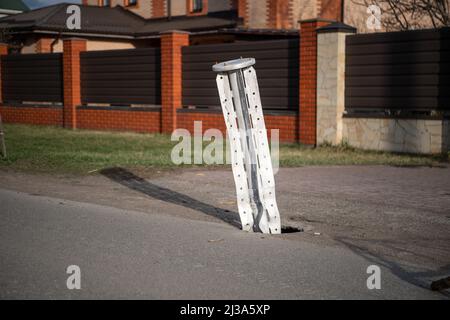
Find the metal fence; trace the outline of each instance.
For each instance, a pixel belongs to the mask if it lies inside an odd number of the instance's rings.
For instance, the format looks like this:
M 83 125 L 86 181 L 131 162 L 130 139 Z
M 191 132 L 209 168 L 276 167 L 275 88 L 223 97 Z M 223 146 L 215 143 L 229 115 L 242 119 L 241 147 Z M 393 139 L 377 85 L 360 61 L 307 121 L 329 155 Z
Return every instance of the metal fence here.
M 424 30 L 370 34 L 364 34 L 347 36 L 346 43 L 345 107 L 348 113 L 369 112 L 398 112 L 402 113 L 417 112 L 429 113 L 435 111 L 450 110 L 450 29 Z
M 98 103 L 104 103 L 118 105 L 140 104 L 149 105 L 161 105 L 161 69 L 160 65 L 161 53 L 159 48 L 139 48 L 141 49 L 97 51 L 82 52 L 80 60 L 81 66 L 81 99 L 83 104 Z
M 211 71 L 212 65 L 217 62 L 234 59 L 241 57 L 252 57 L 256 59 L 256 68 L 260 89 L 263 109 L 286 110 L 298 110 L 299 96 L 299 40 L 274 40 L 272 41 L 261 41 L 221 44 L 191 46 L 183 48 L 182 84 L 183 106 L 191 106 L 213 108 L 220 108 L 220 102 L 218 97 L 215 79 L 216 74 Z
M 62 54 L 58 53 L 49 53 L 47 54 L 18 54 L 1 56 L 1 66 L 2 88 L 3 101 L 8 103 L 37 102 L 63 102 L 63 83 Z

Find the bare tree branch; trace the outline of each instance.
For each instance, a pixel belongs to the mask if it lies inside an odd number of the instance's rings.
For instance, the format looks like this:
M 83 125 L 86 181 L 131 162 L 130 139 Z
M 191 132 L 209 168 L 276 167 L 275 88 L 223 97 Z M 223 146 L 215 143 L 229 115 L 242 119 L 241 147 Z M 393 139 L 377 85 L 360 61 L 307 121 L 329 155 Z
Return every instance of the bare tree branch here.
M 378 5 L 383 11 L 383 17 L 381 22 L 387 31 L 401 30 L 407 30 L 434 27 L 439 28 L 445 26 L 450 26 L 450 0 L 371 0 L 358 1 L 352 0 L 355 5 L 365 6 L 366 7 L 372 4 Z

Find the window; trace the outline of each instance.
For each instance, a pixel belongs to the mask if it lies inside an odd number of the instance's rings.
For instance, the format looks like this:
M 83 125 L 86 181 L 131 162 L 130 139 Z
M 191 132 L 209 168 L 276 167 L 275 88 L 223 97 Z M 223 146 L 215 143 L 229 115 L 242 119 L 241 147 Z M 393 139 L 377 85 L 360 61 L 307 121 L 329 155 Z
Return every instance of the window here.
M 186 15 L 191 16 L 206 15 L 208 12 L 208 0 L 186 0 Z
M 111 1 L 109 0 L 99 0 L 99 6 L 111 7 L 109 6 L 111 6 Z
M 192 0 L 192 12 L 196 13 L 198 12 L 202 12 L 203 8 L 203 0 Z
M 136 6 L 138 1 L 139 0 L 125 0 L 125 5 L 128 6 Z

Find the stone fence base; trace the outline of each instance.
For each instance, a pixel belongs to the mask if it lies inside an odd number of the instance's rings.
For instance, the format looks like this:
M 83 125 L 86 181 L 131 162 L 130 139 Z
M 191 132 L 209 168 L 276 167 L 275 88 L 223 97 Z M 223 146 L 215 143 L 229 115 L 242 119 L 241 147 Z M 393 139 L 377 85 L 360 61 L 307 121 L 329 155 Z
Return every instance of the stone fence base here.
M 414 153 L 431 154 L 435 154 L 450 151 L 450 120 L 434 119 L 403 119 L 381 118 L 356 118 L 343 117 L 343 130 L 342 139 L 351 146 L 363 149 L 385 151 Z

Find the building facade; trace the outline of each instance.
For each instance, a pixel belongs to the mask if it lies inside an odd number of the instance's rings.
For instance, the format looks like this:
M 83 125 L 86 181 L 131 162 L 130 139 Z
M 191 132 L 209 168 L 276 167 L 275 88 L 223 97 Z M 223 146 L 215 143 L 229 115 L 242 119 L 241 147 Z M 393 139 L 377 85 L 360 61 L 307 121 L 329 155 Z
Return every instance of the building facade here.
M 67 16 L 64 4 L 55 5 L 0 19 L 0 29 L 4 33 L 8 33 L 8 38 L 2 42 L 13 43 L 16 52 L 27 53 L 62 52 L 62 38 L 69 36 L 81 37 L 88 40 L 87 47 L 89 51 L 96 50 L 125 49 L 158 45 L 159 33 L 171 30 L 190 31 L 192 44 L 218 43 L 251 40 L 269 39 L 274 37 L 291 36 L 300 29 L 300 21 L 319 18 L 323 20 L 343 22 L 356 28 L 358 33 L 368 33 L 390 31 L 396 30 L 395 25 L 387 29 L 383 23 L 377 28 L 369 28 L 374 16 L 362 0 L 82 0 L 81 11 L 81 30 L 68 30 L 64 23 Z M 374 4 L 382 6 L 379 18 L 382 22 L 392 19 L 392 13 L 383 6 L 384 0 L 374 0 Z M 414 29 L 432 28 L 433 24 L 423 16 L 419 21 L 415 21 Z
M 294 29 L 298 28 L 298 20 L 312 19 L 321 15 L 325 18 L 339 20 L 340 14 L 341 0 L 84 0 L 83 3 L 87 5 L 112 7 L 117 6 L 121 6 L 145 18 L 156 18 L 173 16 L 192 15 L 204 15 L 210 13 L 231 10 L 237 10 L 246 27 L 258 29 Z

